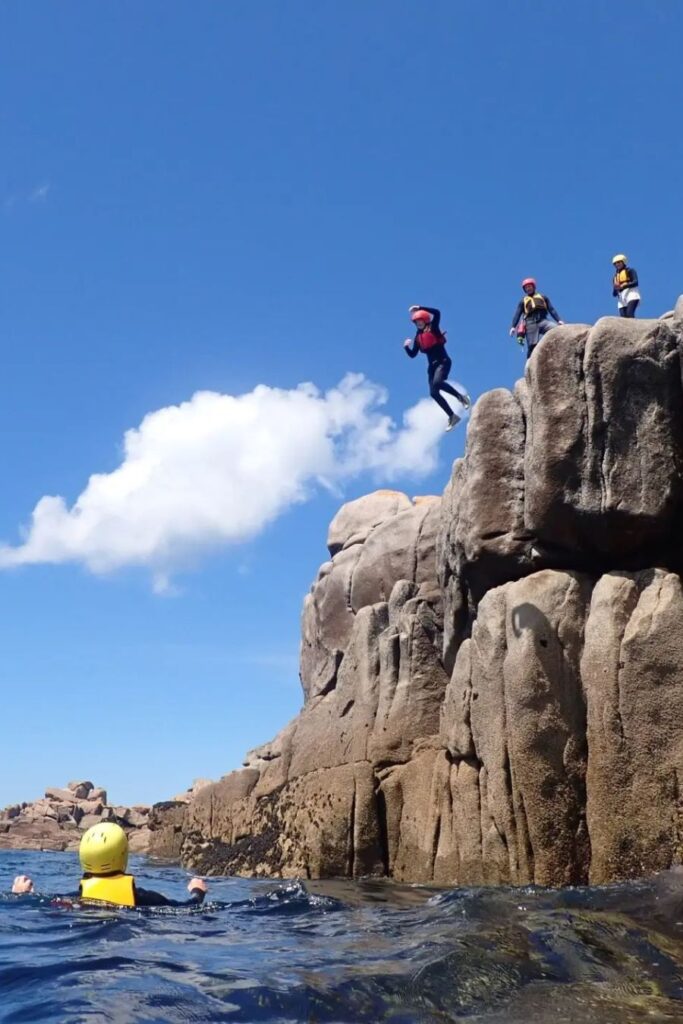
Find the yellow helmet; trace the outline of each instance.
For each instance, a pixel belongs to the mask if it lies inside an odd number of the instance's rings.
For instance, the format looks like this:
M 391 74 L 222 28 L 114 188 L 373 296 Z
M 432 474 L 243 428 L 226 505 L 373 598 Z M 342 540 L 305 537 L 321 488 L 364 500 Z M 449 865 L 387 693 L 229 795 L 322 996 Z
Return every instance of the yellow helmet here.
M 623 254 L 616 254 L 612 259 L 612 263 L 615 265 L 620 262 L 627 263 L 627 256 Z
M 90 827 L 83 835 L 79 849 L 79 858 L 84 872 L 95 875 L 102 875 L 125 872 L 128 858 L 128 839 L 123 829 L 117 824 L 110 822 L 105 822 Z

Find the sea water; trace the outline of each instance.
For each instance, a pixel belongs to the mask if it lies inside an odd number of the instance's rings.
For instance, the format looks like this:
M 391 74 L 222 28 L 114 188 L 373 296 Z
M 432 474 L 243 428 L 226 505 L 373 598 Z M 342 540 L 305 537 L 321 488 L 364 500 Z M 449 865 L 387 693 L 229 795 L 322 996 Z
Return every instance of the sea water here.
M 212 879 L 204 908 L 132 910 L 55 905 L 50 897 L 74 892 L 78 877 L 76 854 L 0 852 L 0 1022 L 165 1022 L 394 1022 L 475 1022 L 600 1024 L 683 1020 L 683 877 L 671 872 L 650 880 L 617 886 L 551 891 L 534 888 L 436 889 L 372 881 L 344 882 L 261 881 L 232 878 Z M 137 859 L 131 865 L 141 885 L 180 899 L 186 895 L 187 872 Z M 32 875 L 39 895 L 17 897 L 6 894 L 18 872 Z

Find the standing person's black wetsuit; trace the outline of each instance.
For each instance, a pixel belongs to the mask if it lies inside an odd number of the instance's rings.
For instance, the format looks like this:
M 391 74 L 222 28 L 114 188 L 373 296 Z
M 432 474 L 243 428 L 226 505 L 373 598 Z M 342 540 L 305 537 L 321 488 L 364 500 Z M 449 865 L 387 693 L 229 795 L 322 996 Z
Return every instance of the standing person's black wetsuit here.
M 447 382 L 452 363 L 445 347 L 445 338 L 440 328 L 441 313 L 438 309 L 420 305 L 412 314 L 412 318 L 418 328 L 412 343 L 406 342 L 404 346 L 409 357 L 413 358 L 420 352 L 424 352 L 428 360 L 428 379 L 430 395 L 449 418 L 449 429 L 460 421 L 441 394 L 442 391 L 453 396 L 467 409 L 471 405 L 468 394 L 459 391 Z M 431 319 L 418 317 L 423 312 L 430 315 Z

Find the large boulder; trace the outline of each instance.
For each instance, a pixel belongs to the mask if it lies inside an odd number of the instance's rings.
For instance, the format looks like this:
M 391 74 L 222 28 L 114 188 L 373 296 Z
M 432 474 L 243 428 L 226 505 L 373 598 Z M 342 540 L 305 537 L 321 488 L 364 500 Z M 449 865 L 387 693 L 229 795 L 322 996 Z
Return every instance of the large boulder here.
M 393 518 L 397 513 L 408 510 L 412 507 L 410 499 L 404 493 L 391 490 L 379 490 L 344 504 L 333 518 L 328 529 L 327 546 L 332 558 L 342 550 L 365 542 L 376 527 Z
M 88 780 L 76 780 L 74 781 L 70 781 L 67 785 L 67 789 L 73 793 L 73 798 L 78 799 L 86 799 L 94 788 L 93 783 Z
M 680 576 L 660 570 L 650 570 L 636 574 L 612 573 L 601 578 L 593 592 L 581 668 L 588 708 L 587 729 L 588 748 L 587 813 L 592 849 L 590 880 L 598 884 L 620 877 L 633 877 L 683 862 L 683 811 L 682 807 L 683 751 L 683 591 Z
M 437 543 L 437 570 L 445 598 L 445 660 L 450 670 L 468 619 L 476 615 L 476 605 L 487 590 L 545 567 L 608 571 L 613 568 L 640 569 L 659 563 L 682 569 L 681 546 L 674 529 L 683 499 L 683 409 L 681 381 L 682 318 L 667 320 L 633 320 L 605 317 L 593 327 L 573 325 L 555 328 L 537 348 L 513 394 L 501 388 L 483 395 L 473 409 L 464 458 L 456 463 L 442 503 L 442 527 Z
M 102 820 L 100 814 L 95 814 L 90 813 L 86 814 L 83 814 L 78 824 L 81 830 L 85 831 L 95 825 L 99 825 Z
M 101 801 L 97 800 L 81 800 L 79 804 L 80 809 L 84 815 L 93 816 L 102 816 L 105 808 Z
M 182 846 L 185 839 L 184 829 L 186 825 L 188 802 L 174 801 L 159 802 L 151 807 L 148 821 L 149 837 L 148 851 L 151 856 L 172 860 L 178 860 L 181 855 Z
M 146 827 L 148 824 L 149 813 L 148 809 L 140 810 L 133 808 L 127 808 L 124 818 L 125 825 L 136 829 Z
M 531 539 L 524 522 L 525 491 L 524 486 L 525 418 L 520 398 L 505 389 L 497 389 L 484 395 L 475 405 L 468 431 L 465 458 L 454 467 L 453 480 L 443 509 L 445 545 L 442 555 L 453 577 L 468 589 L 476 602 L 491 587 L 533 571 L 530 553 Z
M 675 322 L 630 320 L 607 317 L 591 328 L 559 328 L 539 346 L 527 369 L 529 400 L 525 464 L 525 524 L 542 548 L 560 553 L 565 561 L 575 567 L 646 568 L 675 546 L 674 530 L 683 500 L 683 404 L 681 400 L 680 328 Z
M 333 520 L 328 539 L 332 559 L 322 565 L 310 593 L 305 600 L 302 615 L 302 638 L 300 660 L 300 676 L 306 700 L 325 694 L 336 685 L 337 674 L 350 638 L 356 614 L 366 605 L 387 600 L 395 583 L 402 578 L 416 583 L 436 582 L 435 542 L 439 524 L 440 503 L 438 497 L 413 503 L 407 496 L 396 492 L 380 491 L 344 505 Z
M 442 718 L 442 739 L 453 760 L 473 763 L 477 765 L 481 831 L 479 837 L 480 879 L 487 882 L 569 884 L 587 878 L 589 850 L 585 822 L 585 776 L 586 768 L 585 707 L 579 669 L 584 622 L 591 589 L 590 579 L 572 574 L 547 570 L 490 591 L 481 602 L 471 639 L 461 648 L 444 703 Z
M 69 788 L 65 789 L 54 787 L 48 787 L 45 791 L 45 795 L 46 799 L 56 802 L 63 802 L 73 804 L 79 797 L 77 796 L 75 791 Z

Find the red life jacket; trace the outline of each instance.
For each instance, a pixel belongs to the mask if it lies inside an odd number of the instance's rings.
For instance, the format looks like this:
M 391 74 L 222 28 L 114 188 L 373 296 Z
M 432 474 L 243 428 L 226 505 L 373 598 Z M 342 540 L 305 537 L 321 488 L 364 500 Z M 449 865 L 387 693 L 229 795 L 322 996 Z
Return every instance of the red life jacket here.
M 418 333 L 418 345 L 421 351 L 425 352 L 431 349 L 437 345 L 443 345 L 446 341 L 445 333 L 428 326 L 426 329 Z

